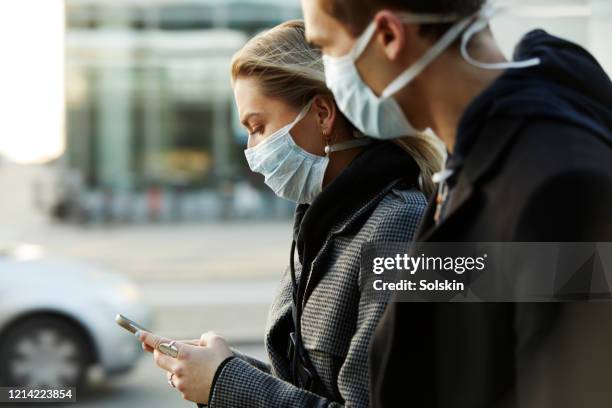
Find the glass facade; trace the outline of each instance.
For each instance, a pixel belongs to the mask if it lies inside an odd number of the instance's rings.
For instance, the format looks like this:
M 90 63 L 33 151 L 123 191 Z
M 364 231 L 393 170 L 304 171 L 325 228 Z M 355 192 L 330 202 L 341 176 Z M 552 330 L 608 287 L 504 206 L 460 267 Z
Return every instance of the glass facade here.
M 232 54 L 254 33 L 300 15 L 299 3 L 276 1 L 152 1 L 66 0 L 66 118 L 67 148 L 64 161 L 62 217 L 76 217 L 82 221 L 174 219 L 181 220 L 234 217 L 287 216 L 292 206 L 271 196 L 259 177 L 251 174 L 245 162 L 243 152 L 247 136 L 237 124 L 229 77 L 229 65 Z
M 60 218 L 73 218 L 84 221 L 111 220 L 139 221 L 172 219 L 183 220 L 198 219 L 284 217 L 291 213 L 292 205 L 273 196 L 260 177 L 248 171 L 243 154 L 246 137 L 237 122 L 230 86 L 229 63 L 232 55 L 252 34 L 286 20 L 301 17 L 300 3 L 296 0 L 66 0 L 66 153 L 63 159 L 62 196 L 56 212 Z M 524 33 L 538 26 L 587 47 L 610 73 L 612 54 L 608 43 L 611 33 L 612 2 L 608 0 L 570 0 L 562 4 L 552 0 L 517 0 L 515 8 L 492 21 L 493 30 L 505 54 L 510 58 L 514 47 Z

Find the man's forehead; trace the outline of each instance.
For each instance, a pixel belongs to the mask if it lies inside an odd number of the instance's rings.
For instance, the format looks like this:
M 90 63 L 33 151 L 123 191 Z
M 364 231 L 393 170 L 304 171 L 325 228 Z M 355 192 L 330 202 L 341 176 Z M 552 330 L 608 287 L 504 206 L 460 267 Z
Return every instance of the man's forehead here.
M 341 28 L 340 24 L 330 14 L 326 12 L 322 4 L 323 0 L 302 0 L 303 11 L 306 30 L 306 39 L 310 42 L 319 45 L 335 33 L 338 28 Z

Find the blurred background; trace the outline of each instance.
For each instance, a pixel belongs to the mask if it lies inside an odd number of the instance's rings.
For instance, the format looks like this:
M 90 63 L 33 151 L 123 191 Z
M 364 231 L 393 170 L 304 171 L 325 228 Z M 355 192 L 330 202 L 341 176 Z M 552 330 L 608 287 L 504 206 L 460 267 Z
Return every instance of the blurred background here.
M 174 338 L 193 338 L 212 328 L 237 346 L 265 359 L 262 342 L 267 309 L 287 260 L 290 244 L 292 204 L 274 197 L 259 177 L 250 173 L 243 156 L 247 135 L 239 126 L 230 88 L 229 65 L 232 54 L 253 34 L 286 20 L 302 17 L 298 0 L 22 0 L 0 2 L 4 22 L 0 29 L 0 44 L 4 54 L 0 72 L 0 266 L 0 377 L 5 384 L 12 380 L 47 383 L 73 377 L 86 378 L 92 389 L 79 399 L 78 407 L 125 406 L 159 407 L 189 405 L 169 389 L 161 372 L 155 369 L 150 358 L 141 358 L 136 341 L 114 324 L 114 313 L 123 313 L 155 331 Z M 511 12 L 493 20 L 494 31 L 508 56 L 521 35 L 538 26 L 577 42 L 591 51 L 608 71 L 612 72 L 612 0 L 513 0 Z M 42 374 L 40 359 L 49 350 L 62 350 Z

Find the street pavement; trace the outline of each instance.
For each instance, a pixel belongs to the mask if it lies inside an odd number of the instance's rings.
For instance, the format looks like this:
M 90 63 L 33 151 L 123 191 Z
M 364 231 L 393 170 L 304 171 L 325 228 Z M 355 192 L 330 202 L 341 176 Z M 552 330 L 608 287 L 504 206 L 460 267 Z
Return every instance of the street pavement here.
M 242 222 L 175 224 L 163 224 L 94 226 L 90 227 L 57 225 L 48 223 L 37 223 L 27 227 L 23 226 L 10 234 L 2 230 L 2 241 L 21 242 L 40 245 L 54 254 L 91 261 L 108 266 L 139 282 L 201 282 L 267 278 L 279 278 L 288 261 L 292 232 L 291 223 L 278 221 L 254 222 Z
M 274 297 L 278 284 L 277 280 L 265 279 L 251 280 L 203 282 L 189 284 L 139 283 L 143 298 L 153 307 L 155 320 L 151 330 L 168 337 L 180 339 L 197 338 L 206 331 L 214 331 L 233 342 L 250 342 L 263 340 L 266 320 L 270 304 Z
M 167 384 L 165 373 L 155 365 L 152 358 L 149 354 L 144 353 L 136 368 L 129 374 L 94 385 L 90 391 L 83 393 L 77 393 L 77 402 L 60 406 L 64 408 L 149 408 L 176 408 L 187 407 L 194 408 L 195 404 L 184 400 L 181 395 Z M 262 344 L 234 344 L 240 351 L 264 361 L 268 361 Z

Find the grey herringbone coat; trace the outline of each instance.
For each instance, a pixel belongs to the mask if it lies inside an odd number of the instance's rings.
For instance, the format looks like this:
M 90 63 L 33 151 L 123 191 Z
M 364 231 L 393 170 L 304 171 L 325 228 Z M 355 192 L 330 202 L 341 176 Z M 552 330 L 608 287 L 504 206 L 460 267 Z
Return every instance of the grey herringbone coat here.
M 269 311 L 266 344 L 271 364 L 266 364 L 238 353 L 221 367 L 216 376 L 209 402 L 210 408 L 337 407 L 369 407 L 367 358 L 370 339 L 386 305 L 382 303 L 372 303 L 360 298 L 360 276 L 362 272 L 360 258 L 362 245 L 371 242 L 410 242 L 426 205 L 426 201 L 422 193 L 397 180 L 390 183 L 334 223 L 317 253 L 311 269 L 324 268 L 315 286 L 309 289 L 301 320 L 303 343 L 312 364 L 325 389 L 324 395 L 318 395 L 301 389 L 291 384 L 290 361 L 287 356 L 288 333 L 291 327 L 292 284 L 288 267 L 281 281 L 279 292 Z M 296 260 L 297 279 L 302 278 L 300 262 Z

